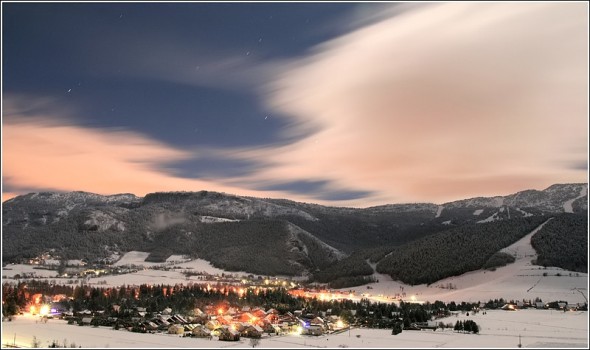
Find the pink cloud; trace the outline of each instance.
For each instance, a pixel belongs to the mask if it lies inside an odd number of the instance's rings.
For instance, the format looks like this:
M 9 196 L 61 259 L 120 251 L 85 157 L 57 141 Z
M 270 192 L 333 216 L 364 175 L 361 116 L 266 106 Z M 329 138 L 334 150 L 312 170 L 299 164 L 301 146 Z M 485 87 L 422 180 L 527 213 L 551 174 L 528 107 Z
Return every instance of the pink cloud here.
M 295 126 L 306 128 L 312 125 L 319 131 L 310 137 L 281 148 L 256 149 L 234 153 L 237 157 L 264 159 L 271 165 L 253 176 L 258 179 L 329 179 L 339 188 L 360 188 L 378 193 L 387 201 L 446 201 L 471 196 L 500 194 L 530 188 L 543 188 L 557 182 L 586 182 L 587 172 L 564 167 L 564 163 L 587 159 L 587 138 L 588 30 L 587 3 L 439 3 L 414 8 L 321 45 L 310 55 L 285 65 L 283 73 L 266 89 L 269 105 L 290 118 Z

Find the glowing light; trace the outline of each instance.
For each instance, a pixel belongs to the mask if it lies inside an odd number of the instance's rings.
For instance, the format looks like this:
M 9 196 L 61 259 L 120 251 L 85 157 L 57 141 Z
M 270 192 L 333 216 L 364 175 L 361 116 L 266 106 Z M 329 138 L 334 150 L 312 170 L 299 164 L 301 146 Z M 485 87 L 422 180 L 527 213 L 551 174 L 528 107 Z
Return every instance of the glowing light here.
M 416 299 L 415 295 L 412 295 L 411 298 L 412 301 L 416 301 Z
M 296 332 L 294 332 L 298 335 L 301 335 L 303 332 L 303 328 L 300 326 L 299 325 L 296 329 Z
M 342 320 L 338 320 L 337 323 L 337 327 L 339 328 L 343 328 L 344 326 L 344 324 Z
M 219 307 L 218 312 L 220 315 L 223 314 L 223 310 L 224 309 L 220 308 Z
M 36 312 L 37 311 L 35 306 L 33 305 L 31 305 L 30 308 L 30 312 L 31 314 L 35 314 Z
M 50 310 L 50 307 L 47 305 L 43 305 L 40 310 L 39 313 L 41 316 L 45 316 L 49 314 Z

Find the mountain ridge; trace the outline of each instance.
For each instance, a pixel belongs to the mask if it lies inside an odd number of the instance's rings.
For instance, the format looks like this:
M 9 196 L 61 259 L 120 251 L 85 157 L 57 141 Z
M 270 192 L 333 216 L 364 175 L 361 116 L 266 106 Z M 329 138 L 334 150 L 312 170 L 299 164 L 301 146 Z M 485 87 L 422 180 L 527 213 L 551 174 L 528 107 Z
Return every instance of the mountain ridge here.
M 483 228 L 477 225 L 500 225 L 510 227 L 515 219 L 560 215 L 564 213 L 587 213 L 587 183 L 553 185 L 542 191 L 526 190 L 505 196 L 471 198 L 442 204 L 422 203 L 393 204 L 364 208 L 332 207 L 281 199 L 245 197 L 209 191 L 187 192 L 156 192 L 140 197 L 130 194 L 118 194 L 106 196 L 80 191 L 63 193 L 45 192 L 31 193 L 10 199 L 2 204 L 3 222 L 3 257 L 5 261 L 16 261 L 32 257 L 53 248 L 60 256 L 101 261 L 114 253 L 135 250 L 150 252 L 152 261 L 164 259 L 171 254 L 182 254 L 208 259 L 215 267 L 261 273 L 296 275 L 310 274 L 327 269 L 334 269 L 333 265 L 351 257 L 351 266 L 357 263 L 359 252 L 385 247 L 398 247 L 454 229 L 461 233 L 467 228 L 475 238 Z

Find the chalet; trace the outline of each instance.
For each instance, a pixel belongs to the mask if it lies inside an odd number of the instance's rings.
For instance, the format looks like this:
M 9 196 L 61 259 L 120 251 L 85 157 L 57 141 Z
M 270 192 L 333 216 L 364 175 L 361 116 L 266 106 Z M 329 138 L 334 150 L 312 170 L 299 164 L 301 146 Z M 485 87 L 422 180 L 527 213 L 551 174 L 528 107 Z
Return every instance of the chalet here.
M 321 336 L 324 332 L 323 327 L 319 325 L 312 324 L 307 327 L 303 328 L 302 334 L 305 335 Z
M 271 313 L 272 314 L 267 314 L 262 320 L 269 323 L 274 324 L 279 322 L 279 317 L 277 314 L 273 314 Z
M 194 309 L 194 312 L 195 316 L 200 317 L 205 317 L 208 315 L 200 309 L 199 308 L 195 308 L 197 309 Z
M 233 322 L 233 318 L 231 316 L 227 315 L 219 317 L 216 318 L 216 320 L 222 325 L 228 325 L 232 323 Z
M 240 339 L 240 335 L 237 331 L 230 328 L 231 327 L 224 326 L 220 328 L 219 329 L 219 340 L 222 341 L 239 341 Z
M 151 321 L 155 324 L 161 329 L 166 329 L 170 326 L 170 322 L 168 322 L 167 318 L 161 315 L 160 316 L 153 318 Z
M 512 304 L 506 304 L 500 308 L 503 310 L 510 311 L 516 311 L 517 309 L 516 305 Z
M 325 324 L 325 322 L 323 318 L 319 317 L 314 317 L 316 318 L 311 319 L 309 323 L 311 324 L 309 325 L 318 325 L 323 327 Z
M 168 322 L 178 324 L 185 324 L 189 323 L 185 318 L 180 315 L 176 314 L 175 314 L 168 319 Z
M 184 326 L 175 324 L 172 324 L 168 329 L 168 333 L 171 334 L 184 334 L 185 331 Z
M 212 331 L 216 329 L 221 328 L 222 325 L 216 320 L 209 320 L 205 325 L 206 328 Z
M 244 337 L 251 338 L 259 338 L 261 337 L 263 333 L 263 329 L 260 327 L 256 325 L 247 324 L 240 332 L 240 335 Z
M 238 316 L 238 321 L 243 322 L 249 322 L 255 318 L 255 317 L 252 313 L 248 312 L 245 312 Z
M 254 310 L 250 313 L 259 319 L 261 319 L 265 317 L 266 316 L 266 312 L 265 311 L 260 309 L 261 308 L 258 308 Z
M 273 333 L 278 334 L 282 333 L 282 331 L 280 327 L 278 325 L 270 323 L 271 322 L 264 321 L 262 327 L 263 331 L 270 334 Z
M 211 331 L 202 325 L 197 325 L 196 327 L 191 330 L 192 334 L 194 337 L 203 338 L 211 338 Z
M 266 311 L 266 315 L 273 314 L 277 314 L 277 315 L 279 314 L 278 310 L 277 310 L 273 308 L 270 309 Z
M 156 323 L 149 321 L 145 321 L 140 325 L 144 326 L 147 331 L 154 331 L 158 329 L 159 327 Z

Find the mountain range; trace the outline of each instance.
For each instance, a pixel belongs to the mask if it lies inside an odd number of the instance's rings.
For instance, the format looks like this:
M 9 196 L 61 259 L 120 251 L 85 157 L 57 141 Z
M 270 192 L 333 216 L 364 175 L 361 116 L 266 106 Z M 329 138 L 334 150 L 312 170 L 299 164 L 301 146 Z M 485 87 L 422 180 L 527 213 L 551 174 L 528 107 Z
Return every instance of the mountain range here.
M 343 286 L 361 283 L 376 270 L 409 283 L 431 283 L 439 279 L 491 265 L 490 261 L 509 263 L 510 257 L 498 255 L 498 251 L 516 241 L 540 225 L 546 224 L 532 239 L 539 256 L 539 264 L 549 264 L 587 273 L 588 229 L 587 223 L 588 201 L 588 184 L 555 184 L 544 190 L 527 190 L 505 196 L 471 198 L 438 205 L 429 203 L 395 204 L 358 209 L 324 206 L 287 200 L 244 197 L 208 191 L 151 193 L 142 198 L 129 193 L 106 196 L 84 192 L 55 193 L 51 192 L 30 193 L 7 200 L 2 205 L 2 245 L 3 263 L 21 261 L 51 250 L 64 259 L 84 259 L 96 262 L 107 262 L 113 254 L 134 250 L 150 252 L 149 261 L 163 261 L 172 254 L 181 254 L 202 258 L 222 269 L 268 275 L 307 275 L 312 280 Z

